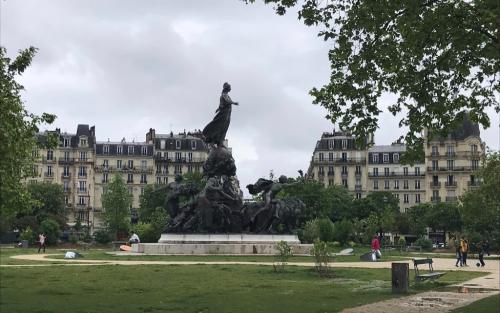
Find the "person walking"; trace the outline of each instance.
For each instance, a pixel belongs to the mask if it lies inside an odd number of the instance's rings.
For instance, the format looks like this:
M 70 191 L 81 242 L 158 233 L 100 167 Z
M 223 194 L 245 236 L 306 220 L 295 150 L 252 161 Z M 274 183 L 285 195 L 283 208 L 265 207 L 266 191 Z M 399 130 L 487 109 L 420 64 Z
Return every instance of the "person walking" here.
M 380 243 L 377 235 L 375 235 L 372 240 L 371 245 L 372 252 L 375 257 L 374 260 L 375 261 L 379 258 L 381 257 L 380 247 Z
M 458 267 L 460 263 L 460 267 L 462 267 L 463 266 L 462 259 L 461 247 L 460 246 L 457 242 L 455 245 L 456 249 L 456 262 L 455 266 Z
M 43 247 L 43 253 L 45 253 L 45 243 L 46 235 L 45 237 L 44 233 L 40 233 L 42 234 L 39 234 L 39 238 L 38 243 L 39 241 L 39 246 L 38 253 L 40 253 L 40 251 Z
M 464 237 L 463 236 L 460 242 L 461 251 L 462 257 L 462 265 L 464 266 L 468 266 L 467 263 L 467 255 L 469 248 L 468 242 L 466 238 Z
M 489 257 L 490 255 L 490 248 L 489 241 L 487 240 L 485 240 L 484 245 L 484 253 L 486 253 Z
M 484 259 L 485 247 L 485 242 L 483 241 L 482 240 L 478 246 L 479 259 L 480 265 L 482 267 L 486 266 L 485 265 Z

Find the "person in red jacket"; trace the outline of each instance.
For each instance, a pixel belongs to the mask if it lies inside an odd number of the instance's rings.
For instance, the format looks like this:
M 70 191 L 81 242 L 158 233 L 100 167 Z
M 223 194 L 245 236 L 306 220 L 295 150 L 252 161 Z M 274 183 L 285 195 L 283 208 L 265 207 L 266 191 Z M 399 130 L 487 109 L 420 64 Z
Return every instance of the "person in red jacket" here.
M 372 252 L 375 254 L 375 260 L 381 257 L 380 247 L 380 243 L 378 238 L 379 237 L 375 235 L 372 240 L 371 245 Z

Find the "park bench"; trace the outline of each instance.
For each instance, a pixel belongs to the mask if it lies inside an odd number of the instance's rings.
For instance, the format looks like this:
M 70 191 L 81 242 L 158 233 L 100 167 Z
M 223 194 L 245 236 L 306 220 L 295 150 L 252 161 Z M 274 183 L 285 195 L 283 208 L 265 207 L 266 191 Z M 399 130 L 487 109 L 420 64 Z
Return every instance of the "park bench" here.
M 430 257 L 426 259 L 413 259 L 414 266 L 415 272 L 415 281 L 417 282 L 422 281 L 428 279 L 435 279 L 440 277 L 444 275 L 446 273 L 442 272 L 434 272 L 433 265 L 433 261 Z M 423 264 L 428 264 L 429 266 L 429 272 L 425 274 L 420 274 L 418 267 L 418 265 L 422 265 Z

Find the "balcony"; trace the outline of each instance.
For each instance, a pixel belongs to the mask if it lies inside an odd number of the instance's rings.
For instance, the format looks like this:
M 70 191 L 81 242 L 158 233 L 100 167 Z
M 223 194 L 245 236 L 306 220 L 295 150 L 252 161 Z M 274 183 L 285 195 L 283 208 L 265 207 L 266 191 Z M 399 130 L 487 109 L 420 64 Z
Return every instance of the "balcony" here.
M 48 178 L 52 178 L 54 177 L 54 173 L 52 172 L 44 172 L 44 177 Z
M 469 188 L 479 188 L 481 184 L 479 181 L 468 181 L 467 184 Z
M 445 183 L 445 187 L 450 188 L 456 188 L 457 186 L 457 182 L 455 181 L 446 181 Z
M 127 180 L 127 184 L 132 184 L 135 182 L 132 180 Z
M 341 176 L 344 180 L 345 179 L 348 177 L 348 173 L 346 170 L 345 172 L 341 172 Z
M 140 184 L 147 184 L 147 180 L 142 180 L 141 179 Z
M 427 171 L 430 172 L 472 172 L 476 170 L 477 170 L 477 168 L 468 166 L 462 166 L 458 167 L 455 167 L 451 168 L 445 167 L 427 167 Z
M 64 179 L 70 179 L 71 177 L 71 173 L 63 173 L 62 175 L 61 173 L 61 178 Z
M 355 175 L 358 179 L 362 174 L 362 172 L 360 171 L 355 171 Z
M 69 188 L 63 189 L 64 194 L 65 193 L 71 193 L 71 188 L 67 187 Z
M 366 158 L 321 158 L 317 157 L 319 158 L 312 158 L 313 163 L 320 163 L 324 164 L 327 163 L 352 164 L 365 164 L 366 162 Z
M 328 171 L 327 174 L 329 176 L 334 176 L 334 172 L 332 171 Z
M 58 163 L 58 164 L 63 165 L 70 165 L 74 164 L 75 160 L 74 158 L 59 158 Z
M 425 173 L 417 173 L 411 172 L 413 173 L 395 172 L 390 172 L 389 174 L 383 173 L 383 175 L 379 175 L 379 173 L 373 173 L 369 172 L 368 175 L 370 177 L 409 177 L 407 178 L 414 177 L 424 177 L 425 175 Z
M 456 202 L 457 200 L 457 196 L 447 196 L 446 198 L 446 202 Z
M 320 177 L 324 177 L 325 176 L 325 172 L 318 172 L 318 176 Z
M 430 188 L 440 188 L 441 186 L 441 182 L 430 182 Z
M 77 191 L 78 194 L 86 194 L 87 193 L 87 189 L 82 189 L 78 188 Z
M 435 197 L 431 197 L 431 201 L 434 202 L 440 202 L 441 201 L 441 197 L 439 196 Z
M 123 169 L 122 170 L 129 173 L 142 173 L 153 174 L 154 170 L 155 169 L 151 166 L 146 166 L 148 167 L 123 167 Z
M 78 173 L 78 178 L 87 178 L 87 173 Z
M 355 185 L 355 191 L 362 191 L 362 185 Z
M 49 159 L 45 156 L 43 156 L 42 159 L 42 163 L 55 163 L 56 161 L 56 157 L 53 157 Z

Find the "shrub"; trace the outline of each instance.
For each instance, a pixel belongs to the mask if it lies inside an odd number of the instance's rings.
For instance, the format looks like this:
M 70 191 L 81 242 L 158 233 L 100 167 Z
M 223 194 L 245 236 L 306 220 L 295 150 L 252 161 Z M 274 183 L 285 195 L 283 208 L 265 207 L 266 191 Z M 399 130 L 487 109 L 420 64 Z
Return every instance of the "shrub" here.
M 319 231 L 317 221 L 317 219 L 312 219 L 314 220 L 307 221 L 304 227 L 299 233 L 301 241 L 307 243 L 313 243 L 318 237 L 319 239 Z
M 60 232 L 59 225 L 55 220 L 48 218 L 44 220 L 43 220 L 41 224 L 40 225 L 40 232 L 45 234 L 46 238 L 46 243 L 49 244 L 55 244 L 60 235 Z
M 428 239 L 424 238 L 420 238 L 415 241 L 415 245 L 420 246 L 421 246 L 423 250 L 432 250 L 432 241 Z
M 102 244 L 106 244 L 112 241 L 112 235 L 106 230 L 99 230 L 95 232 L 94 233 L 94 238 L 97 243 Z
M 276 272 L 280 271 L 284 271 L 286 265 L 288 260 L 292 255 L 292 249 L 290 245 L 286 242 L 284 241 L 280 241 L 277 245 L 278 253 L 275 257 L 275 262 L 273 262 L 273 267 Z
M 334 224 L 333 234 L 333 238 L 334 240 L 339 242 L 343 245 L 347 245 L 346 244 L 351 237 L 353 232 L 353 224 L 348 220 L 343 220 L 339 221 Z
M 406 246 L 406 241 L 404 237 L 403 236 L 399 238 L 398 245 L 404 247 Z
M 34 234 L 31 228 L 31 227 L 28 226 L 20 235 L 20 240 L 27 240 L 31 246 L 35 241 Z
M 329 265 L 332 256 L 329 248 L 326 242 L 319 240 L 315 240 L 313 247 L 311 250 L 311 255 L 313 255 L 315 262 L 315 269 L 318 274 L 323 277 L 330 276 L 329 269 Z
M 141 241 L 146 243 L 157 242 L 159 238 L 159 236 L 151 223 L 147 223 L 139 222 L 134 227 L 134 229 L 136 233 Z
M 317 220 L 318 225 L 319 237 L 320 241 L 330 242 L 334 240 L 334 225 L 332 221 L 328 218 L 324 218 Z

